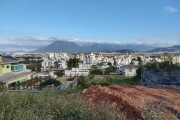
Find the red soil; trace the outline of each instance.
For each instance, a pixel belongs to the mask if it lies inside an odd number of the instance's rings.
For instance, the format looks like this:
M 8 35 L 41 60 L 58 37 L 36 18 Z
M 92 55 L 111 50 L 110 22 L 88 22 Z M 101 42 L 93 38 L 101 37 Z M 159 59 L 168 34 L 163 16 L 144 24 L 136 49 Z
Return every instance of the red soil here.
M 146 104 L 151 102 L 154 105 L 158 106 L 163 103 L 163 107 L 167 110 L 165 118 L 168 119 L 168 117 L 167 112 L 168 112 L 167 108 L 171 108 L 170 114 L 173 115 L 172 110 L 176 113 L 175 117 L 178 117 L 177 113 L 180 111 L 180 91 L 175 89 L 169 88 L 162 88 L 164 89 L 158 88 L 153 88 L 142 86 L 121 85 L 120 85 L 113 85 L 109 86 L 103 86 L 105 87 L 99 86 L 93 86 L 89 88 L 84 90 L 82 93 L 85 97 L 91 101 L 91 105 L 96 106 L 103 101 L 105 101 L 110 102 L 112 106 L 117 108 L 121 110 L 128 117 L 126 118 L 137 119 L 143 119 L 141 113 L 141 111 L 148 105 Z

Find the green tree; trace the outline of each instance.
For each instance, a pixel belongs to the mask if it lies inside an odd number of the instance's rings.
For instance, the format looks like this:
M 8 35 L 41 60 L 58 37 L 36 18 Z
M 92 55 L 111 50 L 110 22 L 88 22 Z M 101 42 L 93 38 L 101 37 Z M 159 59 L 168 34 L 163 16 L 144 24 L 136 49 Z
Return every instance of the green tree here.
M 82 75 L 78 77 L 78 85 L 80 85 L 87 86 L 88 84 L 88 79 L 87 79 Z
M 112 66 L 107 68 L 106 69 L 105 74 L 109 75 L 111 71 L 112 72 L 115 72 L 116 71 L 116 67 Z
M 54 73 L 54 74 L 58 76 L 58 77 L 62 77 L 63 75 L 63 70 L 61 70 Z
M 78 67 L 78 63 L 80 63 L 80 59 L 76 58 L 72 58 L 74 59 L 70 58 L 68 62 L 67 60 L 67 64 L 68 68 Z
M 39 86 L 41 87 L 39 88 L 43 88 L 45 86 L 54 84 L 55 87 L 60 86 L 58 85 L 63 84 L 61 82 L 55 79 L 48 79 L 46 80 L 42 82 L 41 82 Z
M 159 62 L 155 61 L 157 62 L 154 62 L 155 67 L 158 71 L 160 69 Z
M 112 66 L 112 63 L 110 62 L 107 63 L 109 64 L 107 65 Z

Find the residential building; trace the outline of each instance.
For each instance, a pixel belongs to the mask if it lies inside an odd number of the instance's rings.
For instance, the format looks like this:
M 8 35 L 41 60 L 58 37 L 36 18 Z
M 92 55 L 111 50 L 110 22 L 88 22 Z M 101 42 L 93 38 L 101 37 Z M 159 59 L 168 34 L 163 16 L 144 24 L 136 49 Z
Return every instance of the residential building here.
M 65 76 L 79 76 L 83 75 L 84 76 L 88 76 L 89 74 L 89 70 L 85 69 L 72 68 L 72 70 L 65 70 Z
M 31 78 L 31 74 L 30 70 L 26 70 L 26 66 L 24 64 L 20 64 L 18 60 L 16 58 L 9 56 L 4 56 L 0 55 L 0 81 L 1 81 L 5 82 L 7 87 L 8 87 L 8 89 L 20 90 L 21 88 L 21 86 L 17 84 L 21 84 L 20 83 L 25 81 Z
M 172 59 L 173 64 L 180 63 L 180 55 L 175 55 L 177 56 L 173 56 Z
M 137 65 L 129 64 L 130 65 L 126 65 L 121 67 L 122 73 L 122 75 L 127 76 L 135 76 L 136 75 L 136 71 L 138 67 Z

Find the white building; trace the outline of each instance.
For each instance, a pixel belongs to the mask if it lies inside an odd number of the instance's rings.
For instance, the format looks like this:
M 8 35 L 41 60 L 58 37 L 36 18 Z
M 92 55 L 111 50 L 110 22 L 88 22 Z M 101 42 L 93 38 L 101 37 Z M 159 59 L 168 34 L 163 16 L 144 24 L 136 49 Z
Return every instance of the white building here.
M 53 75 L 55 74 L 51 71 L 52 72 L 44 72 L 35 74 L 31 77 L 36 78 L 46 78 L 50 76 L 50 78 L 54 78 L 53 79 L 57 78 L 57 75 Z
M 133 65 L 129 64 L 131 65 L 126 65 L 121 67 L 122 73 L 122 75 L 127 76 L 135 76 L 136 75 L 136 71 L 138 67 L 137 65 Z
M 89 74 L 89 70 L 85 69 L 72 68 L 72 70 L 65 70 L 65 76 L 79 76 L 83 75 L 84 76 L 88 76 Z
M 90 69 L 92 65 L 87 63 L 86 64 L 82 63 L 79 63 L 78 66 L 79 69 Z
M 177 56 L 173 56 L 172 59 L 173 64 L 180 63 L 180 55 L 175 55 Z

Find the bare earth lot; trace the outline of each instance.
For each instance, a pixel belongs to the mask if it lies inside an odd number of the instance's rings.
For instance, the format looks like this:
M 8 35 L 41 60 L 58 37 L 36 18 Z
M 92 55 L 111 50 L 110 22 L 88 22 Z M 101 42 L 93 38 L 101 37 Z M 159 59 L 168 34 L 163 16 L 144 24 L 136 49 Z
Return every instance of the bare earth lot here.
M 100 102 L 105 101 L 109 102 L 112 106 L 121 110 L 127 117 L 127 118 L 136 119 L 142 119 L 143 115 L 141 113 L 147 109 L 148 113 L 146 114 L 150 114 L 152 113 L 150 112 L 155 112 L 151 114 L 158 115 L 158 111 L 166 119 L 172 119 L 172 117 L 180 119 L 180 91 L 172 88 L 153 88 L 142 86 L 121 85 L 112 85 L 110 86 L 103 86 L 105 87 L 99 86 L 93 86 L 89 88 L 84 90 L 82 93 L 85 97 L 91 101 L 91 105 L 95 106 L 96 108 Z M 153 108 L 158 110 L 156 111 L 152 109 L 152 108 L 148 111 L 149 106 L 154 106 Z M 154 117 L 152 116 L 154 115 L 150 116 L 148 117 Z

